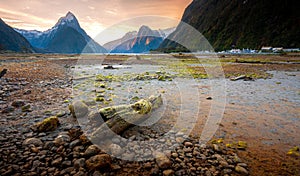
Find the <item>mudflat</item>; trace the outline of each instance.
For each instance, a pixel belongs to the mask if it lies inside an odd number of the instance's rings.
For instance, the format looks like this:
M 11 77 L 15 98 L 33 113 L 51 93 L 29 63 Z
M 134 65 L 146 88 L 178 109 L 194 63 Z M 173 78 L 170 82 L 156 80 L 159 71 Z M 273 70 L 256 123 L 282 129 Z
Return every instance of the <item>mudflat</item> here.
M 299 175 L 300 113 L 300 56 L 296 54 L 284 55 L 230 55 L 218 56 L 214 55 L 198 56 L 187 54 L 157 55 L 40 55 L 7 54 L 0 56 L 0 71 L 7 69 L 0 82 L 0 130 L 0 175 L 95 175 L 99 174 L 110 175 L 173 175 Z M 155 115 L 157 117 L 142 126 L 136 126 L 129 129 L 120 136 L 125 139 L 130 139 L 130 146 L 123 142 L 119 145 L 109 143 L 106 148 L 97 147 L 84 135 L 93 131 L 94 125 L 73 117 L 68 107 L 76 100 L 83 101 L 90 110 L 132 103 L 150 96 L 159 94 L 163 97 L 164 105 Z M 221 108 L 222 115 L 212 138 L 204 144 L 199 142 L 211 113 L 219 109 Z M 155 147 L 170 148 L 161 159 L 154 159 L 156 155 L 151 144 L 142 149 L 134 141 L 152 140 L 157 141 Z M 53 130 L 37 131 L 32 128 L 35 124 L 53 116 L 60 120 Z M 218 90 L 222 87 L 222 100 L 211 90 Z M 107 155 L 104 153 L 112 153 L 126 158 L 130 161 Z M 153 159 L 137 161 L 148 153 Z M 218 75 L 210 75 L 209 70 L 219 69 Z M 171 130 L 170 135 L 162 137 Z M 104 158 L 107 162 L 98 162 Z

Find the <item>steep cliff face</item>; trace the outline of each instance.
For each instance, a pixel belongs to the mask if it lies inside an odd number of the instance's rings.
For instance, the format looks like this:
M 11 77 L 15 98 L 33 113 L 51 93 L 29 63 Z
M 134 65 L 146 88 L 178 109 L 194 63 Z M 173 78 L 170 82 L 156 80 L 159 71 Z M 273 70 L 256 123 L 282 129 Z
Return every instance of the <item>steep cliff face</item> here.
M 294 47 L 300 47 L 300 37 L 299 33 L 300 25 L 300 11 L 298 10 L 300 2 L 296 0 L 212 0 L 208 1 L 204 0 L 194 0 L 186 9 L 182 18 L 182 21 L 192 26 L 204 35 L 216 50 L 222 50 L 229 49 L 233 47 L 244 48 L 259 48 L 266 45 L 271 46 Z M 161 49 L 166 49 L 170 48 L 177 49 L 183 48 L 177 44 L 171 41 L 173 40 L 178 41 L 180 37 L 185 36 L 185 30 L 182 26 L 184 25 L 180 23 L 176 30 L 168 37 L 170 40 L 165 40 L 160 46 Z M 190 41 L 196 43 L 198 42 L 192 41 Z
M 28 53 L 34 52 L 34 50 L 28 41 L 21 35 L 15 31 L 14 30 L 14 29 L 9 26 L 0 18 L 0 51 L 5 51 L 24 52 L 30 52 Z

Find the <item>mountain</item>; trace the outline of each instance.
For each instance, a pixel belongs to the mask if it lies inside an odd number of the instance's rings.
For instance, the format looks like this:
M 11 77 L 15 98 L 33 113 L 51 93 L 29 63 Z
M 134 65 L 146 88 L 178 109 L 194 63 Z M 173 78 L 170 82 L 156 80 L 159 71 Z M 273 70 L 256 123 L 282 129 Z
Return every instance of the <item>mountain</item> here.
M 23 36 L 18 33 L 12 28 L 8 25 L 0 18 L 0 51 L 5 51 L 24 52 L 29 53 L 34 52 L 34 50 L 32 46 L 30 44 Z
M 300 25 L 300 20 L 299 1 L 295 0 L 212 0 L 208 1 L 204 0 L 193 0 L 193 2 L 186 8 L 182 18 L 183 22 L 179 24 L 176 30 L 169 37 L 169 41 L 168 39 L 163 42 L 159 48 L 163 50 L 168 50 L 173 49 L 178 50 L 184 48 L 172 41 L 188 41 L 194 43 L 200 43 L 191 37 L 187 37 L 185 23 L 192 26 L 204 35 L 216 50 L 225 50 L 233 47 L 242 48 L 249 48 L 258 49 L 262 46 L 285 47 L 300 47 L 300 37 L 299 33 Z M 195 44 L 192 48 L 198 48 Z
M 112 52 L 113 53 L 140 53 L 149 52 L 149 51 L 157 48 L 160 44 L 169 34 L 175 30 L 175 28 L 173 28 L 154 30 L 150 29 L 148 26 L 142 25 L 137 33 L 137 31 L 128 32 L 120 39 L 115 40 L 107 43 L 103 45 L 107 50 Z
M 103 45 L 104 48 L 108 51 L 110 51 L 117 47 L 117 46 L 122 44 L 123 43 L 136 37 L 137 37 L 137 31 L 131 31 L 133 32 L 129 32 L 125 34 L 122 38 L 109 42 Z
M 75 16 L 70 12 L 68 12 L 65 17 L 61 17 L 55 25 L 54 27 L 43 32 L 35 30 L 30 30 L 14 29 L 21 34 L 30 42 L 33 47 L 39 48 L 47 52 L 62 53 L 102 53 L 107 51 L 87 35 L 87 33 L 81 28 L 79 23 Z

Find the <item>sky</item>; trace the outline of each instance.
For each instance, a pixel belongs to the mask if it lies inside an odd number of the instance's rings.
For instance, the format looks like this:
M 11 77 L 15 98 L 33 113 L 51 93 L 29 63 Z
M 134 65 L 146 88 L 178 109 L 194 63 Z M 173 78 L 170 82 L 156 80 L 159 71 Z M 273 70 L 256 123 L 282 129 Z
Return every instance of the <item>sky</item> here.
M 120 25 L 120 23 L 128 23 L 128 21 L 137 20 L 135 21 L 141 20 L 137 23 L 148 25 L 152 28 L 157 29 L 162 29 L 170 27 L 175 27 L 182 16 L 185 8 L 193 1 L 191 0 L 51 0 L 47 1 L 41 0 L 0 0 L 0 17 L 8 24 L 13 27 L 24 29 L 32 30 L 34 29 L 42 31 L 46 30 L 54 26 L 57 21 L 60 17 L 65 16 L 68 11 L 71 11 L 77 18 L 81 26 L 91 37 L 95 37 L 102 31 L 107 30 L 112 26 Z M 147 20 L 147 18 L 141 18 L 141 16 L 150 16 L 155 16 L 162 17 L 162 19 L 170 18 L 170 20 L 160 20 L 159 18 L 155 18 L 152 20 Z M 121 31 L 120 30 L 119 35 L 125 31 Z

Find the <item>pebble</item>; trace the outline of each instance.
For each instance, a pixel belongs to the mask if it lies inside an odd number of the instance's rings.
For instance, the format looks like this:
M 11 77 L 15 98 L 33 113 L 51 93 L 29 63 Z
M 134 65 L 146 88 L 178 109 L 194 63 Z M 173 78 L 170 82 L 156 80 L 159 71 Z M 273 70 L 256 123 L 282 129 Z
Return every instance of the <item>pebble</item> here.
M 96 145 L 92 145 L 88 147 L 83 154 L 83 156 L 87 158 L 88 157 L 93 156 L 99 153 L 100 151 L 100 150 Z
M 85 158 L 81 158 L 76 160 L 75 159 L 74 166 L 74 167 L 78 169 L 85 166 L 85 160 L 86 162 Z
M 70 140 L 70 138 L 68 134 L 62 133 L 56 137 L 54 141 L 54 144 L 57 146 L 64 145 L 64 144 L 69 142 Z
M 235 167 L 235 171 L 244 175 L 248 175 L 248 171 L 243 167 L 238 165 Z
M 168 157 L 167 157 L 162 153 L 157 153 L 155 154 L 156 162 L 159 168 L 164 169 L 169 168 L 172 164 L 172 163 Z
M 43 143 L 40 139 L 36 138 L 26 138 L 28 139 L 24 140 L 23 145 L 26 145 L 24 146 L 32 144 L 35 146 L 42 146 L 43 144 Z
M 170 169 L 166 170 L 164 170 L 163 173 L 164 176 L 170 176 L 174 174 L 174 170 Z
M 111 158 L 108 154 L 101 154 L 99 155 L 93 156 L 86 161 L 86 165 L 89 170 L 94 170 L 104 168 L 110 167 L 112 159 Z

